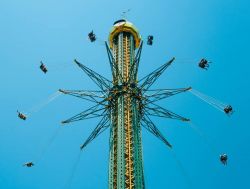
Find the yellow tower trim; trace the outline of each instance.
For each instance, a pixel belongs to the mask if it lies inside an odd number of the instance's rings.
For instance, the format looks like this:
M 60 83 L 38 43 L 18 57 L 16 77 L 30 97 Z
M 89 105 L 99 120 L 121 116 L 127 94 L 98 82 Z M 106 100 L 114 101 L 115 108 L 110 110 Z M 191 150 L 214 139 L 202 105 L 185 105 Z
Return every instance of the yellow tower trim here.
M 113 40 L 119 33 L 123 32 L 127 32 L 132 34 L 134 38 L 135 42 L 135 47 L 138 48 L 140 44 L 141 40 L 141 37 L 138 31 L 133 24 L 125 20 L 120 20 L 116 22 L 112 28 L 109 37 L 109 43 L 111 50 L 113 47 Z

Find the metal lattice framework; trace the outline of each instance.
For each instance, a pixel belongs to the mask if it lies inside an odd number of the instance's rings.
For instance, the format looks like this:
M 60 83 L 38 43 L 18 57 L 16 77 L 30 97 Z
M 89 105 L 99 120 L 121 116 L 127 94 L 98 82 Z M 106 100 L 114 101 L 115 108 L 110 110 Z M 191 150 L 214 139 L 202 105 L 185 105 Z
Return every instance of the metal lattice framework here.
M 112 48 L 106 43 L 105 43 L 113 79 L 111 81 L 75 60 L 75 62 L 91 79 L 100 89 L 100 91 L 72 90 L 60 90 L 63 94 L 71 95 L 94 103 L 94 105 L 86 110 L 62 122 L 64 124 L 82 120 L 100 117 L 100 121 L 85 142 L 81 145 L 81 149 L 84 148 L 99 135 L 108 128 L 110 128 L 110 140 L 109 185 L 109 189 L 145 189 L 143 170 L 141 131 L 141 126 L 151 133 L 171 148 L 172 146 L 151 120 L 149 116 L 154 116 L 161 117 L 183 121 L 189 121 L 189 119 L 185 118 L 166 109 L 155 103 L 156 102 L 187 91 L 191 89 L 190 87 L 186 88 L 172 89 L 162 89 L 150 90 L 150 88 L 164 72 L 174 62 L 174 58 L 164 64 L 160 67 L 138 81 L 137 79 L 138 71 L 143 44 L 142 40 L 137 49 L 135 41 L 141 40 L 136 38 L 135 31 L 133 26 L 129 25 L 123 19 L 119 25 L 114 25 L 114 29 L 110 41 Z

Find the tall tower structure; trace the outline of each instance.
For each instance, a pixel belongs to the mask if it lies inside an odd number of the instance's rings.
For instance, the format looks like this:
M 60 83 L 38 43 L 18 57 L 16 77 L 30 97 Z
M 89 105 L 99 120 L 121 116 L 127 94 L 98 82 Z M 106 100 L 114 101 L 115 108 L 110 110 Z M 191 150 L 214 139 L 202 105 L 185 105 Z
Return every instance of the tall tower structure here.
M 107 52 L 112 74 L 112 81 L 97 73 L 76 60 L 75 62 L 90 78 L 100 89 L 99 91 L 87 90 L 59 90 L 60 92 L 92 102 L 94 105 L 89 108 L 62 122 L 64 124 L 87 119 L 100 117 L 101 119 L 93 131 L 80 148 L 83 149 L 98 136 L 108 128 L 110 128 L 109 153 L 109 180 L 108 185 L 109 189 L 145 189 L 144 175 L 143 170 L 142 145 L 141 126 L 158 138 L 169 147 L 172 147 L 152 121 L 149 116 L 154 116 L 185 121 L 190 120 L 174 113 L 156 104 L 158 101 L 189 90 L 192 88 L 166 89 L 157 89 L 151 90 L 149 89 L 153 84 L 172 63 L 175 59 L 173 58 L 138 81 L 138 68 L 140 60 L 143 43 L 139 33 L 133 24 L 123 19 L 115 22 L 111 30 L 109 37 L 109 44 L 105 42 Z
M 109 189 L 144 189 L 144 182 L 142 158 L 141 125 L 140 127 L 139 109 L 140 103 L 136 97 L 138 97 L 139 91 L 137 85 L 137 70 L 132 70 L 136 63 L 135 56 L 135 51 L 139 46 L 141 42 L 141 38 L 136 28 L 131 23 L 124 20 L 119 20 L 114 23 L 109 36 L 109 43 L 113 55 L 115 68 L 113 76 L 113 88 L 110 96 L 118 96 L 112 100 L 113 108 L 111 114 L 111 125 L 112 123 L 110 138 L 110 150 L 109 173 Z

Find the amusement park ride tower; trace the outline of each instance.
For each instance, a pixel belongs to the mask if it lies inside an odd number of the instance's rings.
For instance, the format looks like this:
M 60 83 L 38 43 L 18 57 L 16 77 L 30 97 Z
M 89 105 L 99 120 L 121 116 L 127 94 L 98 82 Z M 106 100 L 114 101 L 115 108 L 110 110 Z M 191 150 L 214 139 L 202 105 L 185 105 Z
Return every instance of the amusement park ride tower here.
M 135 50 L 140 47 L 141 38 L 135 27 L 130 23 L 120 19 L 119 21 L 115 22 L 109 37 L 110 48 L 112 49 L 113 55 L 117 69 L 113 75 L 113 90 L 111 96 L 120 93 L 116 99 L 114 99 L 114 107 L 112 111 L 111 121 L 112 127 L 110 138 L 110 155 L 109 178 L 109 189 L 144 189 L 144 181 L 142 159 L 141 129 L 140 124 L 139 110 L 141 105 L 140 100 L 141 96 L 139 88 L 137 86 L 137 67 L 135 59 Z
M 151 120 L 149 116 L 155 116 L 185 121 L 189 120 L 170 111 L 156 104 L 156 102 L 174 95 L 187 91 L 192 88 L 166 89 L 158 89 L 150 90 L 149 88 L 172 63 L 174 58 L 164 64 L 138 81 L 138 75 L 137 75 L 143 43 L 139 33 L 132 23 L 123 19 L 115 22 L 111 30 L 109 37 L 109 45 L 105 43 L 111 69 L 112 73 L 112 81 L 109 80 L 85 66 L 76 60 L 75 62 L 99 87 L 101 91 L 71 90 L 59 90 L 60 92 L 93 102 L 95 105 L 84 111 L 62 122 L 64 124 L 91 118 L 102 117 L 94 130 L 80 148 L 83 149 L 100 134 L 105 130 L 110 127 L 109 155 L 109 189 L 145 189 L 142 154 L 142 145 L 141 126 L 154 135 L 171 148 L 171 145 L 165 138 Z

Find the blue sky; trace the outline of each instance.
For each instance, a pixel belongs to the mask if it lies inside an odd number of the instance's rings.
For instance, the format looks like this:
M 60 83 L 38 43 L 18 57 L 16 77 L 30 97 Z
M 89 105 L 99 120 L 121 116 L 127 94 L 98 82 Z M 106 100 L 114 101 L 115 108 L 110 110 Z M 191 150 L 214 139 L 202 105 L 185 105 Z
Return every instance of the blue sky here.
M 146 1 L 94 0 L 90 1 L 78 0 L 67 1 L 49 0 L 37 1 L 0 0 L 0 24 L 1 91 L 0 158 L 0 188 L 9 189 L 43 189 L 66 188 L 79 152 L 79 147 L 95 126 L 99 120 L 90 120 L 61 127 L 60 122 L 92 105 L 70 96 L 61 96 L 37 112 L 32 114 L 25 122 L 17 118 L 16 110 L 26 111 L 41 102 L 60 88 L 69 89 L 98 89 L 72 62 L 76 58 L 87 66 L 107 77 L 111 77 L 105 48 L 100 42 L 90 43 L 87 39 L 87 33 L 93 29 L 100 40 L 106 40 L 113 22 L 121 17 L 121 12 L 130 8 L 127 18 L 136 25 L 144 39 L 150 34 L 154 35 L 154 46 L 144 46 L 142 54 L 139 76 L 145 75 L 171 58 L 176 57 L 175 62 L 152 88 L 177 88 L 190 86 L 206 94 L 232 105 L 235 109 L 235 115 L 229 117 L 188 93 L 181 94 L 163 101 L 158 104 L 187 117 L 206 135 L 201 136 L 187 124 L 173 120 L 153 119 L 156 124 L 173 146 L 172 151 L 150 134 L 143 131 L 144 168 L 147 189 L 167 188 L 172 189 L 225 188 L 229 189 L 240 188 L 249 188 L 250 150 L 249 105 L 250 95 L 249 88 L 250 80 L 249 61 L 250 25 L 249 0 L 211 0 L 207 1 L 189 0 Z M 99 189 L 108 187 L 108 141 L 109 133 L 105 132 L 87 147 L 82 153 L 71 184 L 71 188 Z M 197 63 L 204 56 L 213 62 L 208 71 L 199 70 Z M 226 167 L 220 164 L 218 158 L 220 153 L 228 153 L 229 161 Z M 50 71 L 45 75 L 38 69 L 40 60 L 44 61 Z M 29 169 L 21 165 L 28 161 L 34 161 L 36 165 Z M 50 143 L 53 133 L 57 133 L 56 138 Z

